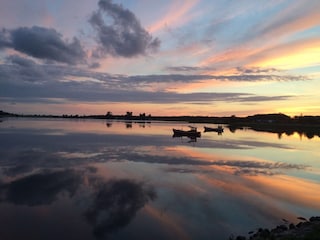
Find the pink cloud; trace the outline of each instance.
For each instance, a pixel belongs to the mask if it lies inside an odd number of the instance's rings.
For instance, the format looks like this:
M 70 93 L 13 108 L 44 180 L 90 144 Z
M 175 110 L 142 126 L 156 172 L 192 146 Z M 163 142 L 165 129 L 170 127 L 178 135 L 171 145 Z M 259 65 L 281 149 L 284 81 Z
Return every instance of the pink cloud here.
M 187 22 L 192 18 L 192 15 L 188 14 L 193 7 L 199 2 L 199 0 L 195 0 L 185 1 L 175 0 L 170 7 L 167 14 L 163 17 L 152 24 L 147 28 L 149 32 L 153 33 L 154 32 L 158 31 L 165 27 L 167 25 L 173 26 L 178 26 L 182 25 Z

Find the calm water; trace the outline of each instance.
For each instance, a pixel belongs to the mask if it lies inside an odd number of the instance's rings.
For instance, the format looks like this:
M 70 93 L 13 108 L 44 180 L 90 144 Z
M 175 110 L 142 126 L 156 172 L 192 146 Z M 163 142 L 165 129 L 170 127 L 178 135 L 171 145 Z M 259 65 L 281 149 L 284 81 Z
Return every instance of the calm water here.
M 164 122 L 141 123 L 109 122 L 98 120 L 5 119 L 0 124 L 0 240 L 29 239 L 204 239 L 227 239 L 232 234 L 246 235 L 248 231 L 261 227 L 272 227 L 283 222 L 283 218 L 296 223 L 298 216 L 308 217 L 320 214 L 320 137 L 309 139 L 298 134 L 289 136 L 258 132 L 247 130 L 228 131 L 227 127 L 222 135 L 212 132 L 203 133 L 195 143 L 186 138 L 172 138 L 172 128 L 188 129 L 188 124 Z M 203 124 L 196 124 L 199 130 L 203 130 Z

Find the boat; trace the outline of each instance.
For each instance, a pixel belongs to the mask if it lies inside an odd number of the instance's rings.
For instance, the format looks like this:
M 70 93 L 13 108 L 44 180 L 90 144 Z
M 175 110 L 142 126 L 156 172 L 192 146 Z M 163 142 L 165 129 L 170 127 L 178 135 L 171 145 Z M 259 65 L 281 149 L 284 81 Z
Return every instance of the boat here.
M 192 129 L 188 130 L 182 130 L 173 128 L 173 133 L 174 133 L 173 137 L 181 137 L 185 136 L 190 138 L 194 138 L 201 137 L 201 133 L 199 131 L 198 132 L 196 127 L 188 126 Z
M 204 132 L 215 132 L 222 133 L 224 130 L 222 126 L 219 126 L 215 128 L 209 127 L 204 126 Z

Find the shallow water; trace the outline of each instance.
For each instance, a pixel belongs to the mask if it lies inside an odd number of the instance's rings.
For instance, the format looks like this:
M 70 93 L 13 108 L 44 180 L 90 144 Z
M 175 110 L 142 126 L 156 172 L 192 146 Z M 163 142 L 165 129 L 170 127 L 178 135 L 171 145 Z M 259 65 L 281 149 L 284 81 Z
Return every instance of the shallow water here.
M 145 123 L 96 120 L 28 119 L 13 119 L 0 121 L 0 239 L 8 240 L 21 239 L 227 239 L 231 235 L 246 235 L 248 231 L 261 227 L 272 227 L 283 222 L 282 218 L 295 223 L 298 216 L 307 217 L 320 214 L 320 137 L 310 138 L 296 134 L 290 136 L 259 132 L 246 129 L 231 132 L 227 127 L 221 136 L 214 132 L 203 132 L 196 142 L 186 138 L 172 138 L 172 128 L 188 129 L 188 123 L 156 122 Z M 195 124 L 202 132 L 204 124 Z

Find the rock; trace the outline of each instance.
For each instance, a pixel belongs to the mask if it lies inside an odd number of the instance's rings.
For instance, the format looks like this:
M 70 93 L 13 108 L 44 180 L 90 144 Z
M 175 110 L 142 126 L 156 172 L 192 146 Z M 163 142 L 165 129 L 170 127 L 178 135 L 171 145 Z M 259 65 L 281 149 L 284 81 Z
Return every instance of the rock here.
M 289 229 L 295 229 L 297 227 L 292 223 L 289 225 Z
M 315 217 L 311 217 L 309 221 L 304 218 L 298 218 L 302 221 L 295 226 L 292 222 L 289 226 L 287 225 L 279 225 L 271 230 L 260 228 L 253 234 L 250 231 L 251 236 L 248 238 L 251 240 L 273 240 L 296 239 L 301 239 L 320 240 L 320 216 Z M 232 240 L 246 240 L 247 237 L 239 236 L 236 238 L 232 238 Z
M 276 228 L 272 229 L 272 232 L 275 233 L 281 233 L 289 229 L 288 228 L 286 225 L 278 225 Z
M 307 219 L 303 217 L 298 217 L 296 218 L 303 221 L 307 221 Z
M 300 228 L 303 224 L 303 222 L 299 222 L 296 226 L 298 228 Z
M 260 233 L 260 237 L 265 238 L 263 239 L 268 239 L 266 238 L 270 236 L 270 231 L 267 229 L 263 229 L 262 233 L 261 231 Z
M 313 216 L 309 219 L 310 222 L 319 221 L 320 223 L 320 216 L 315 216 L 317 217 Z
M 236 240 L 246 240 L 246 237 L 242 236 L 237 236 Z
M 283 231 L 289 230 L 287 229 L 289 228 L 285 225 L 280 225 L 276 227 L 280 229 Z

